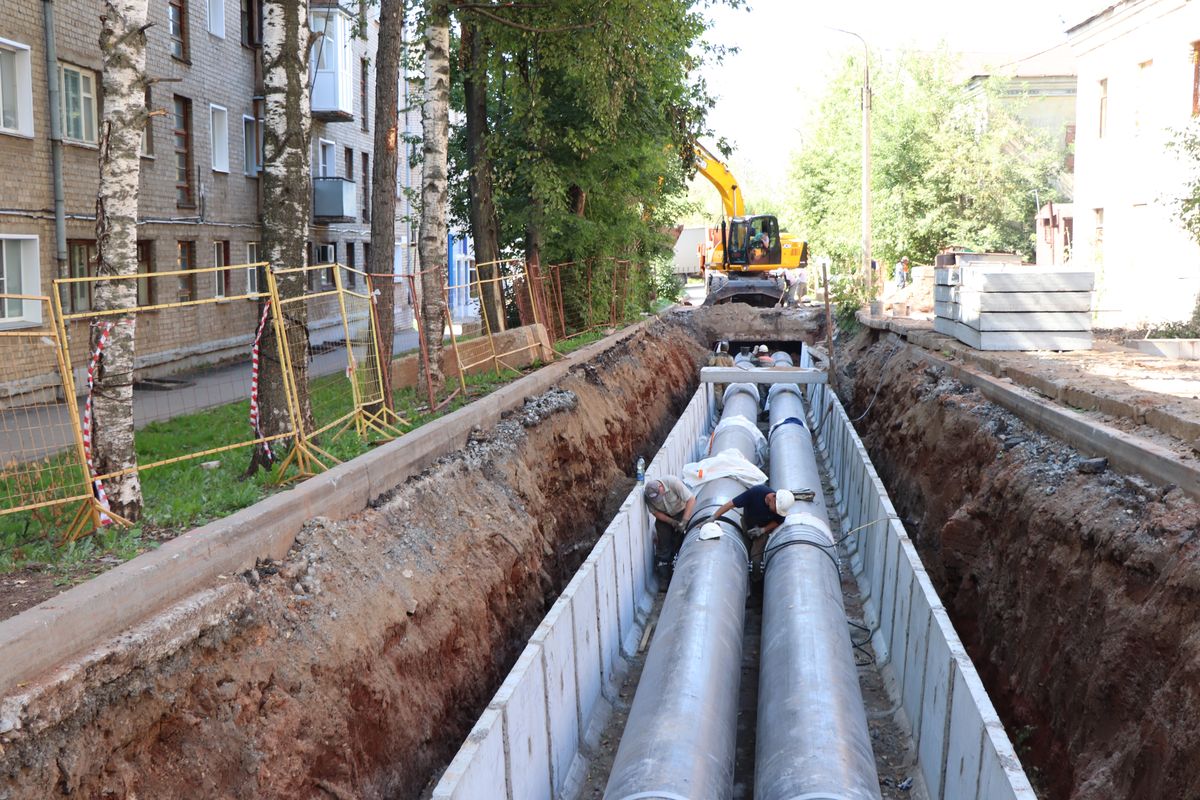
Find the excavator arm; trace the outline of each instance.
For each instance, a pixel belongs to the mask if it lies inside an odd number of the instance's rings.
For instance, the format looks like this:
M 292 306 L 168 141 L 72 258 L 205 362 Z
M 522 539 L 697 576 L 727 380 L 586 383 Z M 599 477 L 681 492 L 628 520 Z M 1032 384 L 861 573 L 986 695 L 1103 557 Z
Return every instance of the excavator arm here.
M 722 199 L 726 218 L 740 217 L 745 214 L 743 195 L 736 179 L 725 164 L 713 155 L 705 148 L 697 143 L 695 147 L 696 164 L 699 172 L 716 188 Z

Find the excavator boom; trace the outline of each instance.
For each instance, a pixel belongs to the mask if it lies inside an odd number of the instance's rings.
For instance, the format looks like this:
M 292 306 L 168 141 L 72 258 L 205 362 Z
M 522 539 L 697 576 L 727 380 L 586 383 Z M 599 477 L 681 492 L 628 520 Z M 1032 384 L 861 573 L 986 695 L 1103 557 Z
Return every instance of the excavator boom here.
M 697 143 L 695 147 L 696 155 L 696 163 L 698 170 L 717 190 L 723 202 L 725 216 L 728 218 L 739 217 L 745 214 L 743 195 L 736 179 L 725 164 L 701 145 Z

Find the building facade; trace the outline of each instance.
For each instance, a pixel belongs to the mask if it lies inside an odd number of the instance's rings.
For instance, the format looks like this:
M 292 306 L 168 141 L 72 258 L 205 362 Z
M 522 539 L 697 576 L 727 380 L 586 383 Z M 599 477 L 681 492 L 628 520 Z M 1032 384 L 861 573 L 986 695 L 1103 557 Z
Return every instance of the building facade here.
M 1177 221 L 1173 207 L 1182 190 L 1185 175 L 1192 171 L 1167 145 L 1175 132 L 1189 125 L 1200 113 L 1200 8 L 1186 0 L 1126 0 L 1103 7 L 1068 30 L 1069 42 L 1077 58 L 1078 79 L 1073 264 L 1096 269 L 1095 324 L 1102 327 L 1136 327 L 1189 318 L 1200 290 L 1200 248 Z
M 261 0 L 151 0 L 147 36 L 148 107 L 153 111 L 144 140 L 140 174 L 138 270 L 147 273 L 249 264 L 260 259 L 262 139 Z M 0 197 L 0 292 L 50 295 L 53 278 L 88 276 L 94 270 L 98 140 L 101 106 L 100 0 L 47 3 L 36 0 L 6 0 L 0 21 Z M 309 252 L 310 263 L 339 263 L 365 270 L 369 259 L 377 8 L 313 0 L 309 23 L 316 37 L 311 60 L 313 213 Z M 235 299 L 204 306 L 143 312 L 138 317 L 137 365 L 142 374 L 168 372 L 247 355 L 258 315 L 255 300 Z M 241 267 L 222 272 L 140 282 L 138 305 L 149 306 L 192 300 L 233 298 L 266 288 L 257 270 Z M 65 251 L 57 247 L 50 113 L 52 95 L 61 114 Z M 0 328 L 36 323 L 37 305 L 12 303 L 0 311 Z M 87 284 L 75 284 L 62 296 L 66 313 L 86 312 L 92 303 Z M 313 338 L 337 336 L 331 309 L 314 321 Z M 84 363 L 87 335 L 71 335 L 74 366 Z M 398 209 L 397 237 L 408 233 Z M 410 310 L 396 324 L 412 324 Z

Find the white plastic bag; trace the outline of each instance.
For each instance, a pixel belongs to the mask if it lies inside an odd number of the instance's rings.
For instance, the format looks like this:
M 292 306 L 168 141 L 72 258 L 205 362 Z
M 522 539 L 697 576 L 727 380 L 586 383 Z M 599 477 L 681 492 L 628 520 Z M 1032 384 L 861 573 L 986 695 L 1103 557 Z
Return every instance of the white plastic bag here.
M 767 476 L 757 467 L 745 458 L 737 449 L 727 449 L 715 455 L 696 462 L 685 464 L 681 478 L 693 491 L 708 482 L 722 478 L 733 478 L 748 487 L 767 483 Z

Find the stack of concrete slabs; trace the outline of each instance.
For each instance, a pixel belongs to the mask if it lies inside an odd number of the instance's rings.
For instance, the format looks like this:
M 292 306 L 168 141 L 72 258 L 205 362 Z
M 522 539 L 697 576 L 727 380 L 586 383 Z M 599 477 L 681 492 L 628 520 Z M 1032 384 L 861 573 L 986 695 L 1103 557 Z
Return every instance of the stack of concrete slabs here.
M 954 337 L 976 349 L 987 350 L 1075 350 L 1091 348 L 1091 293 L 1094 277 L 1092 272 L 1076 270 L 1048 270 L 995 260 L 962 262 L 957 265 L 936 270 L 935 303 L 935 330 Z

